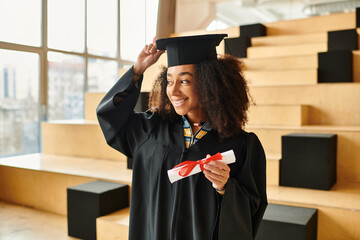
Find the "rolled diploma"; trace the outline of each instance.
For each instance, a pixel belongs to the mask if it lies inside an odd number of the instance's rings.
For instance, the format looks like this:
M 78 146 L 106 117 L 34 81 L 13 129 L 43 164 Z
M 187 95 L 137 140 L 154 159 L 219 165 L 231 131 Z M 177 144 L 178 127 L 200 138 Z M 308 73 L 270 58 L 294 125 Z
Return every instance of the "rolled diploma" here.
M 184 165 L 167 171 L 169 178 L 170 182 L 173 183 L 183 178 L 186 178 L 179 175 L 179 173 L 180 169 L 187 165 Z M 222 160 L 217 160 L 215 161 L 223 162 L 227 164 L 234 163 L 236 159 L 233 150 L 229 150 L 220 154 L 224 157 L 223 158 Z M 195 174 L 201 172 L 200 165 L 201 164 L 197 164 L 189 174 L 187 177 Z

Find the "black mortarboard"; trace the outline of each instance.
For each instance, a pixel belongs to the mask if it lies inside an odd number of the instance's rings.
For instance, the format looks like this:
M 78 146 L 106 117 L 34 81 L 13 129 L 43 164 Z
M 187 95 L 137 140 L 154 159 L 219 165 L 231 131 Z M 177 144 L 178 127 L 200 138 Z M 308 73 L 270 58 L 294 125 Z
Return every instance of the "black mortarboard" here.
M 205 60 L 217 59 L 216 46 L 220 45 L 219 44 L 227 34 L 206 34 L 208 35 L 187 36 L 183 37 L 179 37 L 160 39 L 156 40 L 157 50 L 167 50 L 168 67 L 180 65 L 191 64 L 195 64 Z

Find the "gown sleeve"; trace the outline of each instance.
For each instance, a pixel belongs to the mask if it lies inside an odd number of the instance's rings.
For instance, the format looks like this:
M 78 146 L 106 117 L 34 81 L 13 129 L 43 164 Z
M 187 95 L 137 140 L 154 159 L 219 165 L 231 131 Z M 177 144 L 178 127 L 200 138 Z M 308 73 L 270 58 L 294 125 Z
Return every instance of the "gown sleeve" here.
M 156 118 L 152 112 L 148 111 L 144 113 L 135 113 L 134 110 L 140 91 L 143 78 L 142 75 L 139 80 L 134 81 L 134 75 L 131 67 L 117 82 L 109 91 L 101 101 L 97 108 L 97 115 L 100 126 L 108 145 L 121 152 L 131 159 L 134 151 L 146 141 L 152 129 L 156 123 Z
M 226 185 L 226 191 L 221 203 L 221 209 L 219 221 L 219 231 L 218 240 L 232 240 L 239 239 L 246 240 L 255 239 L 256 234 L 267 206 L 266 185 L 266 159 L 264 151 L 260 142 L 256 135 L 250 132 L 246 137 L 246 159 L 242 169 L 234 176 L 229 178 L 228 182 Z

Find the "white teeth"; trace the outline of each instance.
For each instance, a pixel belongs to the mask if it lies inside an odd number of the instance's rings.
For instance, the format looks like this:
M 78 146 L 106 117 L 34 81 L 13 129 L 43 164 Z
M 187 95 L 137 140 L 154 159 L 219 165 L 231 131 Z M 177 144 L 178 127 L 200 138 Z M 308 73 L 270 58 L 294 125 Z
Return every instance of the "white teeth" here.
M 173 104 L 176 106 L 179 106 L 184 103 L 186 99 L 181 99 L 183 100 L 173 100 Z

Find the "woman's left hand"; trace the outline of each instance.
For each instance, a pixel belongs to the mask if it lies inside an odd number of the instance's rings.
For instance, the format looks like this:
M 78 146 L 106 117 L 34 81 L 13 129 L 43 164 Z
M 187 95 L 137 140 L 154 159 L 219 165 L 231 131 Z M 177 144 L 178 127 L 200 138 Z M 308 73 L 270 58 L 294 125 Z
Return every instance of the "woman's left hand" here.
M 204 165 L 205 170 L 204 168 L 203 174 L 204 173 L 206 178 L 212 183 L 212 185 L 215 189 L 222 190 L 225 188 L 225 184 L 226 184 L 229 178 L 230 174 L 230 167 L 225 163 L 218 161 L 212 161 L 207 164 Z M 209 153 L 206 157 L 210 157 Z

